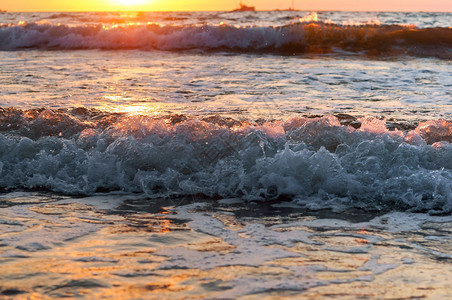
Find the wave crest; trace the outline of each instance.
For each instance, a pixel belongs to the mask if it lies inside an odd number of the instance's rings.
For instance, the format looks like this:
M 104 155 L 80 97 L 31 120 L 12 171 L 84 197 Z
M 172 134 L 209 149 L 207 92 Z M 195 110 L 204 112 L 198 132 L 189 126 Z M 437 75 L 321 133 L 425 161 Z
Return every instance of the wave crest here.
M 217 51 L 229 51 L 250 53 L 289 54 L 322 54 L 326 53 L 380 55 L 409 55 L 452 59 L 452 28 L 419 28 L 394 25 L 352 25 L 348 26 L 318 22 L 297 22 L 290 25 L 270 27 L 239 27 L 228 25 L 199 25 L 161 26 L 153 23 L 124 25 L 106 27 L 101 25 L 79 26 L 56 25 L 49 23 L 35 23 L 15 25 L 4 25 L 0 27 L 0 50 L 39 49 L 43 50 L 66 49 L 130 49 L 175 51 L 188 50 Z
M 397 130 L 401 125 L 396 123 L 390 124 L 370 116 L 358 119 L 348 116 L 326 116 L 314 118 L 303 117 L 265 123 L 241 121 L 215 116 L 198 119 L 177 115 L 155 118 L 139 115 L 114 114 L 92 110 L 78 109 L 67 111 L 2 109 L 0 113 L 0 187 L 4 189 L 43 188 L 67 194 L 92 194 L 97 192 L 115 191 L 144 193 L 149 197 L 180 197 L 197 194 L 213 197 L 240 197 L 247 200 L 294 199 L 312 208 L 325 208 L 339 202 L 348 207 L 361 207 L 367 209 L 404 209 L 446 213 L 452 213 L 452 122 L 444 120 L 431 120 L 404 130 Z

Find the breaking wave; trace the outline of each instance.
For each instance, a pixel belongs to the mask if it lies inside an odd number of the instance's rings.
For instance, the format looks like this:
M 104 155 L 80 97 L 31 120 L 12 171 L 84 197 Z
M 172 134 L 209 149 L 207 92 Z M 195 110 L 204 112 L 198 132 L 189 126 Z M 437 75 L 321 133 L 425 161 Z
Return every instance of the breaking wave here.
M 74 195 L 79 194 L 88 195 L 101 192 L 145 193 L 149 198 L 200 195 L 211 197 L 231 197 L 257 201 L 292 199 L 313 209 L 337 207 L 338 203 L 346 207 L 358 207 L 366 209 L 395 209 L 441 213 L 452 213 L 452 122 L 445 120 L 431 120 L 418 124 L 390 123 L 368 115 L 358 119 L 346 115 L 315 117 L 299 117 L 286 120 L 259 123 L 215 116 L 192 118 L 180 114 L 157 117 L 110 113 L 82 108 L 67 110 L 22 110 L 0 108 L 0 186 L 3 190 L 28 189 L 42 189 Z
M 93 49 L 107 49 L 111 50 L 128 49 L 178 51 L 185 50 L 218 51 L 229 51 L 242 53 L 295 54 L 323 54 L 327 53 L 368 55 L 373 56 L 389 55 L 394 56 L 404 56 L 408 55 L 452 59 L 452 28 L 421 28 L 393 25 L 342 25 L 317 22 L 299 22 L 282 26 L 264 27 L 221 25 L 162 25 L 151 23 L 126 24 L 109 26 L 101 25 L 90 25 L 78 26 L 58 25 L 45 23 L 24 23 L 16 25 L 0 25 L 0 50 L 8 51 L 26 49 L 56 50 Z

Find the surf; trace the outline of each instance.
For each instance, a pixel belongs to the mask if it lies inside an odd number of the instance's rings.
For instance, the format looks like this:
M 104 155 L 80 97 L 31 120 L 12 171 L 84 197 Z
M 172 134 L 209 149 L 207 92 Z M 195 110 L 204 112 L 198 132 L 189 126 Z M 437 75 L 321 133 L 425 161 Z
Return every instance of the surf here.
M 433 57 L 451 60 L 452 36 L 452 29 L 444 27 L 422 28 L 411 26 L 369 24 L 365 25 L 342 25 L 311 21 L 309 22 L 296 22 L 281 26 L 239 26 L 224 24 L 214 25 L 210 24 L 190 25 L 160 25 L 156 23 L 138 23 L 107 25 L 76 25 L 72 26 L 45 22 L 37 23 L 7 24 L 0 26 L 0 50 L 9 51 L 28 49 L 53 50 L 80 50 L 86 49 L 119 50 L 137 49 L 147 51 L 159 50 L 170 51 L 183 51 L 194 50 L 210 52 L 221 51 L 240 53 L 260 53 L 280 55 L 319 54 L 386 56 L 400 57 L 407 56 Z
M 261 123 L 250 120 L 236 120 L 219 116 L 193 117 L 178 115 L 155 117 L 143 115 L 115 114 L 85 109 L 61 110 L 31 110 L 3 109 L 0 115 L 0 187 L 6 191 L 21 189 L 44 189 L 65 194 L 91 195 L 102 192 L 144 193 L 149 198 L 179 197 L 198 195 L 214 198 L 239 198 L 245 201 L 264 201 L 284 199 L 302 202 L 308 207 L 329 208 L 338 206 L 357 207 L 370 210 L 381 209 L 394 209 L 448 213 L 452 212 L 452 122 L 445 120 L 430 120 L 407 127 L 401 123 L 388 123 L 372 116 L 358 118 L 328 115 L 320 117 L 298 117 Z

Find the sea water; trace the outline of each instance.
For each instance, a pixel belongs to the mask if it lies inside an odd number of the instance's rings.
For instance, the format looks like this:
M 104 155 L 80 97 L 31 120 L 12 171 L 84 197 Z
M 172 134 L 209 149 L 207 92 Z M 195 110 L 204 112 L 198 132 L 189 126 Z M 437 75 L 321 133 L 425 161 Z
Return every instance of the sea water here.
M 451 13 L 381 13 L 276 11 L 264 12 L 71 13 L 0 13 L 0 42 L 0 292 L 4 297 L 173 298 L 385 298 L 450 298 L 452 199 L 452 36 Z

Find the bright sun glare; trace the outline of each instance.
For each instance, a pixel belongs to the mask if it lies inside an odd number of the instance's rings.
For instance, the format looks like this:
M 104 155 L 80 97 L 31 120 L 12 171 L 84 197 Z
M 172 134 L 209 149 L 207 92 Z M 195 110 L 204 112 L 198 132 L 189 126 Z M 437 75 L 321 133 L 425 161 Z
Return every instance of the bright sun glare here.
M 148 0 L 114 0 L 114 2 L 120 5 L 125 6 L 135 6 L 145 4 L 147 2 L 151 2 Z

